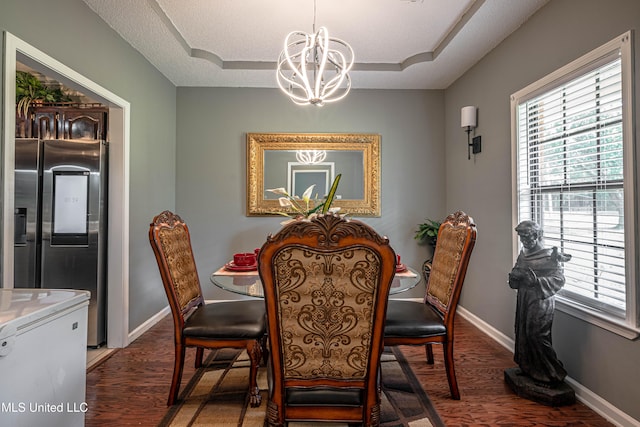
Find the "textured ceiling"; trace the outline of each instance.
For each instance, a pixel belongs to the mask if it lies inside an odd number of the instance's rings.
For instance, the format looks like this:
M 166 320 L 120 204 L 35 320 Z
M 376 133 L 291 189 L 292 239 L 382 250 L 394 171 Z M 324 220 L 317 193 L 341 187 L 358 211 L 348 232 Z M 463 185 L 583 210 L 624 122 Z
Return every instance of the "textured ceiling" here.
M 442 89 L 448 86 L 522 24 L 548 0 L 317 0 L 315 8 L 315 26 L 326 26 L 331 36 L 346 40 L 354 50 L 356 63 L 351 73 L 353 88 L 402 89 Z M 252 87 L 276 87 L 275 64 L 287 34 L 295 29 L 311 33 L 314 25 L 314 0 L 83 0 L 107 23 L 177 86 Z

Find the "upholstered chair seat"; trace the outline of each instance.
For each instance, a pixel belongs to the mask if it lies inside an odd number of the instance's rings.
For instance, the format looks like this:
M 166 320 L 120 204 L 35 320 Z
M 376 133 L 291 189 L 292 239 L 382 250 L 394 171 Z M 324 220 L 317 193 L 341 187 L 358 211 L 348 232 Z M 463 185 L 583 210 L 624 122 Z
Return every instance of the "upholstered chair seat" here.
M 417 304 L 412 301 L 394 300 L 388 305 L 387 312 L 387 319 L 385 325 L 385 335 L 390 336 L 405 336 L 425 338 L 439 336 L 446 336 L 447 330 L 444 324 L 442 314 L 428 304 Z M 417 323 L 415 319 L 421 319 Z
M 288 406 L 334 406 L 355 407 L 364 405 L 364 392 L 360 389 L 354 389 L 330 387 L 302 388 L 297 388 L 293 387 L 288 389 L 285 404 Z
M 204 337 L 212 339 L 233 339 L 244 340 L 248 339 L 259 340 L 264 336 L 266 328 L 266 317 L 264 311 L 264 302 L 260 300 L 223 302 L 205 305 L 186 320 L 182 335 L 190 337 Z

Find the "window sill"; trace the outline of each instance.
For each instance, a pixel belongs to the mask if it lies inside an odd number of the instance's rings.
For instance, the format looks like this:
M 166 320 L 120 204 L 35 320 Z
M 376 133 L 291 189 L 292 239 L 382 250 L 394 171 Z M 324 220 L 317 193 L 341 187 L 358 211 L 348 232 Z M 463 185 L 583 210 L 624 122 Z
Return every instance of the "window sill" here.
M 562 297 L 558 295 L 556 298 L 556 307 L 558 310 L 597 326 L 621 336 L 630 340 L 634 340 L 640 336 L 640 328 L 634 327 L 622 322 L 621 320 L 609 317 L 588 307 Z

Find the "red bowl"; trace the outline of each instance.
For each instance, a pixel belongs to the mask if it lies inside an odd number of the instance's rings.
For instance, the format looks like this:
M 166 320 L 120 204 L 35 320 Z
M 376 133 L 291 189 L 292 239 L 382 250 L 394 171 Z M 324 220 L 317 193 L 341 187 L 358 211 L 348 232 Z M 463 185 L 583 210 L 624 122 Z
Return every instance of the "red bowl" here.
M 238 253 L 234 254 L 233 259 L 235 265 L 238 266 L 251 266 L 255 264 L 256 262 L 256 254 L 252 252 L 250 253 Z

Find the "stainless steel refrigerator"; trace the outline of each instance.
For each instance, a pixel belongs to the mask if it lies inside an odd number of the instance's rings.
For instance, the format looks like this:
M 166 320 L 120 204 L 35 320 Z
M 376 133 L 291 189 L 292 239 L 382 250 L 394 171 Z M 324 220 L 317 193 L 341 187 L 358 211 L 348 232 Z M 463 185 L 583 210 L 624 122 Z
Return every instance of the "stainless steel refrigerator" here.
M 102 139 L 52 139 L 16 138 L 15 163 L 15 227 L 14 254 L 15 288 L 75 289 L 89 290 L 91 294 L 88 316 L 88 328 L 87 345 L 94 348 L 106 342 L 106 250 L 107 152 L 108 144 Z

